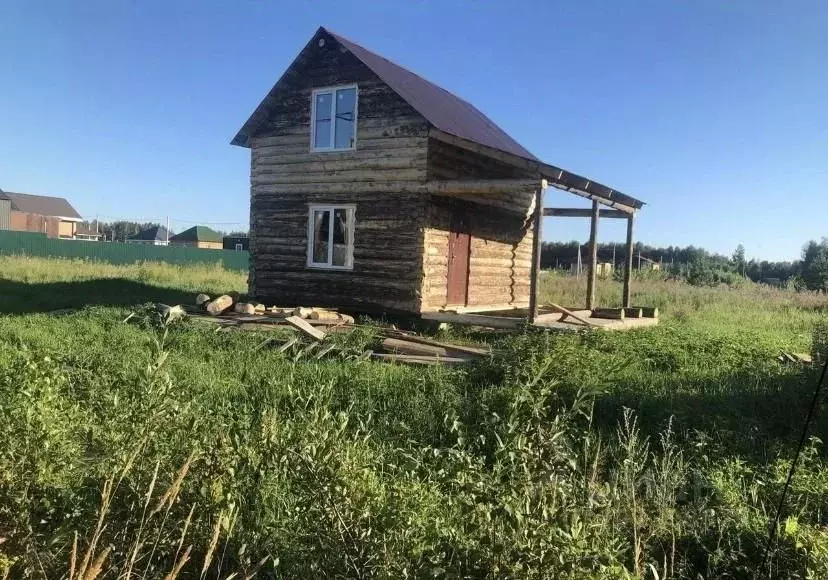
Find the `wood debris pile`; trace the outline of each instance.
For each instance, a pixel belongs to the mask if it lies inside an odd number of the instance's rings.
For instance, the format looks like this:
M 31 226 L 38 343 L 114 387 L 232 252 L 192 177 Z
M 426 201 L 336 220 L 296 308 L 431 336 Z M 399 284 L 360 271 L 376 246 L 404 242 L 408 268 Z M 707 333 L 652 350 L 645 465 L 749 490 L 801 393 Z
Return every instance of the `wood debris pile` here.
M 377 346 L 377 351 L 371 350 L 348 352 L 330 339 L 330 334 L 349 331 L 357 326 L 353 317 L 330 309 L 315 307 L 268 307 L 258 302 L 240 302 L 237 296 L 227 294 L 211 299 L 207 294 L 198 294 L 194 306 L 172 306 L 158 305 L 160 312 L 187 314 L 193 319 L 217 324 L 217 331 L 270 331 L 291 328 L 297 330 L 299 335 L 288 338 L 279 344 L 275 338 L 266 339 L 259 348 L 272 347 L 296 359 L 303 358 L 321 359 L 334 356 L 351 359 L 368 359 L 412 365 L 462 365 L 488 356 L 492 353 L 489 348 L 450 344 L 391 328 L 384 328 L 379 331 L 381 341 Z

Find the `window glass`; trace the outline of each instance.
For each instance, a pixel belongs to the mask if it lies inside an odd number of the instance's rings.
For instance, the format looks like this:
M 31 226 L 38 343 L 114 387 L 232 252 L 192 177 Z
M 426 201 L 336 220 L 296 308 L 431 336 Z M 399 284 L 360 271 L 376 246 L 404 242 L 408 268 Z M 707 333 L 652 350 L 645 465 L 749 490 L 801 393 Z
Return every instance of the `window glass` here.
M 333 248 L 332 265 L 337 266 L 346 266 L 348 263 L 348 251 L 350 244 L 349 234 L 350 232 L 350 226 L 349 222 L 350 216 L 350 211 L 345 208 L 336 208 L 334 212 Z
M 328 262 L 328 246 L 330 221 L 329 218 L 330 212 L 323 210 L 318 210 L 313 212 L 313 262 L 324 264 Z
M 356 89 L 354 88 L 336 90 L 336 108 L 335 131 L 335 148 L 352 148 L 354 145 L 355 129 Z
M 319 148 L 327 148 L 331 147 L 331 131 L 332 93 L 318 93 L 316 96 L 315 110 L 314 147 Z

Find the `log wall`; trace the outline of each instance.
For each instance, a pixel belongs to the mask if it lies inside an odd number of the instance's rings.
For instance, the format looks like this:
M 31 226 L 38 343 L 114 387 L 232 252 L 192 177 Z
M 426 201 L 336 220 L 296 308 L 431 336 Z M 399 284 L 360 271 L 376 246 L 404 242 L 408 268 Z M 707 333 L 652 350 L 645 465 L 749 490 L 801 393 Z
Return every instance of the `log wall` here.
M 529 287 L 532 253 L 532 223 L 517 215 L 509 215 L 497 210 L 464 201 L 450 201 L 436 197 L 429 203 L 424 238 L 424 272 L 422 292 L 422 311 L 432 311 L 449 306 L 446 300 L 448 268 L 448 247 L 452 212 L 459 211 L 466 215 L 471 240 L 467 306 L 473 307 L 494 306 L 526 306 L 529 299 Z
M 271 96 L 266 123 L 251 137 L 250 293 L 263 302 L 282 305 L 298 304 L 412 311 L 419 312 L 422 277 L 423 230 L 426 217 L 426 197 L 428 125 L 423 118 L 348 51 L 343 51 L 333 38 L 323 33 L 326 45 L 319 47 L 316 38 L 306 47 L 280 81 Z M 358 87 L 358 110 L 355 151 L 310 153 L 311 94 L 314 88 L 357 83 Z M 353 270 L 313 269 L 306 267 L 310 203 L 333 204 L 355 204 L 354 257 Z

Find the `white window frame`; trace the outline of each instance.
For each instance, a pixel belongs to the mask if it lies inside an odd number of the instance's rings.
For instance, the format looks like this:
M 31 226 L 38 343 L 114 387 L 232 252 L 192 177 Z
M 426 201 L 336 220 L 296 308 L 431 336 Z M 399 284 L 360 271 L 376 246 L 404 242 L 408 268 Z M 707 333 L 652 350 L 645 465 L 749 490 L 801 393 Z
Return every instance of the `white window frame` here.
M 308 224 L 307 257 L 306 264 L 308 268 L 338 270 L 353 270 L 353 257 L 355 242 L 354 232 L 356 204 L 308 204 Z M 332 264 L 333 256 L 333 239 L 334 231 L 333 216 L 337 209 L 347 211 L 349 215 L 347 237 L 349 241 L 346 256 L 346 263 L 343 267 Z M 314 262 L 314 213 L 319 211 L 329 211 L 328 258 L 326 262 Z
M 330 152 L 351 151 L 356 149 L 358 121 L 359 91 L 357 84 L 349 84 L 313 89 L 311 97 L 311 117 L 310 130 L 311 152 Z M 342 148 L 335 148 L 336 106 L 336 92 L 345 89 L 355 89 L 354 120 L 354 135 L 352 147 Z M 317 94 L 332 93 L 332 100 L 330 139 L 331 147 L 317 147 L 315 142 L 316 132 L 316 108 Z
M 244 250 L 243 245 L 244 244 L 240 242 L 236 242 L 235 245 L 235 251 L 242 251 Z

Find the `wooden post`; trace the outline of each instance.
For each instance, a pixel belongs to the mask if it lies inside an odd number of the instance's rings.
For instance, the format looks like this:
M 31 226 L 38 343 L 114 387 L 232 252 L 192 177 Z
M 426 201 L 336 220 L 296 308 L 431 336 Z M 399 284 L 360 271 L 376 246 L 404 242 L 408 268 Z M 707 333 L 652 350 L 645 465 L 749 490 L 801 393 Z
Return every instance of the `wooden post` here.
M 588 266 L 587 291 L 587 301 L 586 308 L 591 311 L 595 306 L 595 292 L 597 261 L 597 253 L 598 247 L 597 243 L 599 215 L 599 201 L 593 200 L 590 233 L 590 252 Z
M 539 187 L 535 193 L 535 205 L 533 219 L 533 254 L 531 270 L 530 289 L 529 323 L 534 324 L 538 314 L 539 275 L 541 267 L 542 231 L 543 205 L 543 195 L 544 191 L 543 187 Z
M 628 217 L 627 226 L 626 251 L 624 270 L 622 304 L 625 309 L 631 306 L 631 277 L 633 265 L 633 255 L 634 213 Z

